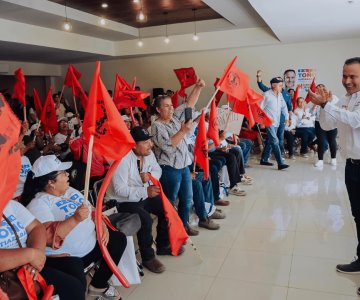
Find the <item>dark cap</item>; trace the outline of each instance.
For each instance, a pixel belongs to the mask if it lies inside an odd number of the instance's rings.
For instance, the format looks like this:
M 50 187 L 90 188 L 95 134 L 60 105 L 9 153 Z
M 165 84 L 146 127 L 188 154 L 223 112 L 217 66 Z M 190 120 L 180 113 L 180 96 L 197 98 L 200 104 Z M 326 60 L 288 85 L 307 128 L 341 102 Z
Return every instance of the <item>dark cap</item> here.
M 279 83 L 283 82 L 283 79 L 280 77 L 275 77 L 271 79 L 270 84 Z
M 135 142 L 145 141 L 151 138 L 153 138 L 152 137 L 146 129 L 140 126 L 137 126 L 132 129 L 131 129 L 130 133 L 132 136 Z

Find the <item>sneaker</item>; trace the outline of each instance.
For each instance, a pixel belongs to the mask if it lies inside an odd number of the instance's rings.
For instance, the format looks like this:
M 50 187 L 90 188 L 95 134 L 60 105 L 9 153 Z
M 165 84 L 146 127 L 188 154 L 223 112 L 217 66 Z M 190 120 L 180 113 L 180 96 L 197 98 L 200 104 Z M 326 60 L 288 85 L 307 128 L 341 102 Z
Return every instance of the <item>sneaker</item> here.
M 205 220 L 199 220 L 198 226 L 204 228 L 211 230 L 218 230 L 220 227 L 220 225 L 214 222 L 212 219 L 208 218 Z
M 260 165 L 271 166 L 273 166 L 273 163 L 266 161 L 262 161 L 261 159 L 260 164 Z
M 294 155 L 292 155 L 288 157 L 290 158 L 289 159 L 293 160 L 297 160 L 296 159 Z
M 336 158 L 332 158 L 330 163 L 332 166 L 336 166 L 337 165 L 337 161 Z
M 360 295 L 360 288 L 357 289 L 357 294 Z
M 143 261 L 142 264 L 145 267 L 150 271 L 154 273 L 163 273 L 165 271 L 165 267 L 158 259 L 154 257 L 154 258 L 148 261 Z
M 88 295 L 94 297 L 99 297 L 96 299 L 112 299 L 121 300 L 121 298 L 120 294 L 116 288 L 114 286 L 110 285 L 106 288 L 101 289 L 93 287 L 90 283 L 88 290 Z
M 336 266 L 336 269 L 338 272 L 352 274 L 356 274 L 360 273 L 360 260 L 358 259 L 355 260 L 349 264 L 340 264 Z
M 185 226 L 186 233 L 187 231 L 188 236 L 197 236 L 199 233 L 199 231 L 189 226 L 187 226 L 186 228 Z
M 226 216 L 224 212 L 216 210 L 215 211 L 209 218 L 212 219 L 225 219 Z
M 253 183 L 252 179 L 247 178 L 243 176 L 242 175 L 241 180 L 238 184 L 237 182 L 237 185 L 243 184 L 244 185 L 252 185 Z
M 171 247 L 169 245 L 168 247 L 158 248 L 157 249 L 156 254 L 159 255 L 166 255 L 173 256 L 171 251 Z M 179 256 L 185 252 L 185 247 L 181 246 L 178 252 L 178 256 Z
M 239 196 L 245 196 L 246 194 L 246 192 L 245 191 L 240 189 L 239 186 L 235 185 L 231 190 L 230 188 L 229 194 Z
M 318 160 L 314 165 L 315 167 L 319 167 L 319 168 L 323 167 L 323 160 Z
M 282 165 L 278 165 L 278 170 L 282 170 L 287 168 L 290 166 L 286 164 L 280 164 Z

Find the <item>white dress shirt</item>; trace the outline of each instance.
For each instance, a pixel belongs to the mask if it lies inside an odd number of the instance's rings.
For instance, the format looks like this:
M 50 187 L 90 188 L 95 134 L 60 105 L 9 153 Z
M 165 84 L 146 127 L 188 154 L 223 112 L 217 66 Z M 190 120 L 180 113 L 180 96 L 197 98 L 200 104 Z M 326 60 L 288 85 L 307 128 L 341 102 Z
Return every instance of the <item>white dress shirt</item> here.
M 122 160 L 117 168 L 106 192 L 105 200 L 115 199 L 119 202 L 138 202 L 147 198 L 148 199 L 147 188 L 150 184 L 142 182 L 138 168 L 138 157 L 131 150 Z M 149 156 L 144 156 L 143 167 L 140 171 L 142 173 L 151 173 L 151 175 L 157 179 L 161 178 L 162 170 L 157 161 L 153 152 L 151 152 Z
M 322 129 L 327 130 L 331 130 L 335 128 L 338 128 L 339 143 L 341 147 L 341 152 L 345 158 L 360 159 L 360 91 L 349 96 L 346 96 L 337 103 L 328 102 L 320 113 L 320 124 Z
M 300 108 L 296 108 L 294 112 L 294 113 L 297 117 L 297 123 L 296 127 L 299 128 L 305 128 L 314 127 L 315 123 L 315 114 L 313 114 L 311 113 L 309 108 L 303 108 L 305 109 Z
M 280 117 L 282 112 L 285 116 L 285 120 L 288 120 L 289 118 L 288 110 L 284 99 L 281 92 L 280 92 L 276 96 L 273 91 L 271 89 L 264 93 L 264 99 L 260 104 L 261 107 L 265 112 L 273 121 L 273 122 L 272 126 L 277 127 L 279 127 Z

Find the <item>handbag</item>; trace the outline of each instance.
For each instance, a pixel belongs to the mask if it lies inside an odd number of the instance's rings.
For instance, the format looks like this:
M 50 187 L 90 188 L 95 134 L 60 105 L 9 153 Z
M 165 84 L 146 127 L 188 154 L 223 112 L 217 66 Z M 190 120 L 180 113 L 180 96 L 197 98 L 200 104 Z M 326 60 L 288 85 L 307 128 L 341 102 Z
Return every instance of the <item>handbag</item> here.
M 36 281 L 33 280 L 31 275 L 27 269 L 23 266 L 12 270 L 5 271 L 0 273 L 0 287 L 3 292 L 8 296 L 10 300 L 26 300 L 24 299 L 37 300 L 41 296 L 41 300 L 47 300 L 51 299 L 54 289 L 53 285 L 47 285 L 43 277 L 38 273 Z M 4 220 L 5 220 L 13 231 L 15 235 L 19 248 L 23 248 L 21 242 L 17 233 L 14 227 L 9 220 L 4 214 L 3 216 Z

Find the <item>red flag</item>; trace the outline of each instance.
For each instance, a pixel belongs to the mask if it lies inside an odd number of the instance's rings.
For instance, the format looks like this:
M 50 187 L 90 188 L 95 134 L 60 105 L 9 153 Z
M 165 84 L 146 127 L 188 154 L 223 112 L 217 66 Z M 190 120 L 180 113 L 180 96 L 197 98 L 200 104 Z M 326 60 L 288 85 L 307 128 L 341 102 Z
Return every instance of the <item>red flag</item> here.
M 40 119 L 44 129 L 45 134 L 46 133 L 51 132 L 54 136 L 58 131 L 58 125 L 54 101 L 52 97 L 52 87 L 50 87 L 43 107 Z
M 188 67 L 190 68 L 186 68 L 174 69 L 174 71 L 180 83 L 181 87 L 181 88 L 179 91 L 179 95 L 182 97 L 186 97 L 185 89 L 193 85 L 197 82 L 197 77 L 195 71 L 193 67 Z
M 216 107 L 220 101 L 222 96 L 225 93 L 220 90 L 216 93 L 215 98 L 216 100 L 215 105 L 216 103 Z M 215 82 L 214 83 L 215 91 L 217 88 L 218 83 L 220 79 L 221 78 L 216 78 Z
M 247 91 L 249 87 L 249 80 L 248 75 L 243 72 L 234 65 L 235 61 L 237 57 L 235 57 L 231 63 L 227 67 L 223 75 L 220 79 L 217 87 L 221 87 L 219 89 L 241 101 L 244 101 L 246 97 Z
M 0 114 L 1 118 L 0 127 L 0 171 L 1 169 L 0 178 L 0 217 L 7 204 L 12 198 L 17 186 L 21 167 L 21 156 L 18 147 L 18 141 L 21 129 L 21 125 L 19 121 L 2 95 L 0 93 Z
M 16 82 L 14 86 L 13 95 L 12 93 L 12 98 L 17 99 L 24 105 L 22 106 L 26 106 L 25 89 L 25 77 L 22 68 L 20 68 L 15 71 L 15 76 Z
M 216 102 L 214 99 L 211 104 L 209 119 L 209 125 L 207 135 L 207 137 L 213 140 L 216 147 L 220 146 L 219 132 L 217 115 Z
M 160 197 L 162 201 L 165 217 L 167 221 L 168 225 L 168 233 L 169 239 L 172 255 L 177 256 L 181 247 L 188 238 L 188 236 L 186 232 L 183 224 L 179 216 L 174 207 L 168 199 L 163 191 L 162 187 L 159 181 L 150 174 L 149 176 L 152 183 L 160 188 Z
M 34 104 L 37 115 L 40 120 L 41 116 L 41 114 L 43 107 L 42 109 L 42 104 L 40 98 L 36 89 L 37 88 L 33 88 Z
M 249 126 L 252 127 L 254 126 L 255 122 L 250 106 L 248 99 L 245 100 L 247 101 L 239 101 L 233 97 L 229 95 L 227 95 L 228 101 L 234 102 L 233 110 L 231 110 L 235 113 L 238 113 L 243 115 L 247 118 L 249 122 Z
M 204 173 L 204 178 L 206 181 L 209 177 L 209 169 L 208 148 L 208 144 L 206 134 L 206 129 L 204 112 L 202 112 L 199 122 L 198 127 L 198 132 L 196 138 L 194 150 L 194 161 L 196 161 L 196 164 L 200 166 L 203 169 Z
M 116 107 L 118 109 L 133 107 L 138 107 L 146 109 L 147 107 L 145 103 L 144 104 L 144 99 L 151 95 L 149 93 L 141 91 L 124 90 L 122 91 L 118 91 L 116 97 L 115 94 L 113 100 Z
M 179 103 L 179 91 L 176 91 L 171 97 L 173 107 L 176 108 L 178 107 Z
M 251 88 L 249 88 L 247 92 L 247 97 L 248 99 L 250 104 L 257 103 L 263 100 L 264 98 L 264 96 L 262 94 L 258 93 L 254 90 Z
M 119 160 L 127 154 L 135 144 L 126 126 L 105 87 L 100 77 L 100 62 L 97 62 L 89 97 L 88 105 L 85 112 L 85 116 L 83 124 L 83 131 L 86 138 L 89 142 L 91 135 L 94 135 L 94 144 L 93 149 L 95 153 L 102 155 L 111 160 Z
M 314 77 L 309 89 L 313 92 L 315 93 L 316 92 L 316 88 L 315 77 Z M 309 103 L 310 102 L 310 98 L 309 93 L 308 93 L 305 99 L 306 103 Z
M 65 79 L 64 84 L 64 85 L 72 88 L 72 92 L 73 96 L 79 97 L 82 105 L 84 109 L 87 107 L 88 98 L 83 89 L 79 81 L 80 77 L 81 77 L 81 73 L 76 70 L 70 63 L 68 69 Z
M 118 96 L 119 92 L 126 90 L 133 90 L 131 86 L 128 84 L 124 78 L 117 74 L 116 75 L 114 91 L 114 100 L 116 97 L 120 97 Z
M 301 89 L 301 85 L 299 83 L 296 87 L 296 89 L 294 93 L 294 95 L 292 99 L 293 112 L 296 108 L 297 106 L 297 98 L 299 97 L 299 93 Z
M 273 121 L 262 109 L 258 103 L 253 103 L 255 104 L 250 104 L 250 108 L 255 122 L 256 123 L 263 125 L 266 127 L 270 126 L 273 122 Z

